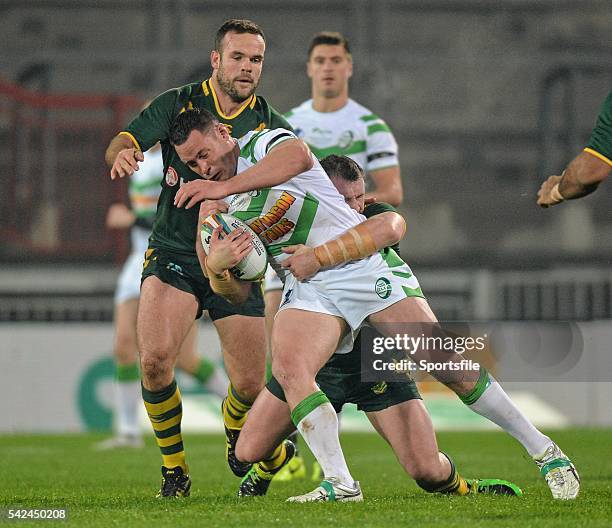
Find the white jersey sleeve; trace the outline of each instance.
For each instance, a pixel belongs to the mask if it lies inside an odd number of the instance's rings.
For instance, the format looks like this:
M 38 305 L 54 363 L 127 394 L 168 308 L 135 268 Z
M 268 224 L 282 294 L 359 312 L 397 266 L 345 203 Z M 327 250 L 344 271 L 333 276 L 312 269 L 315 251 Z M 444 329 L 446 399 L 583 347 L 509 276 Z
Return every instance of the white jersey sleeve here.
M 399 165 L 398 156 L 398 145 L 388 125 L 380 118 L 373 114 L 361 117 L 366 126 L 366 163 L 365 170 L 368 173 L 381 169 Z

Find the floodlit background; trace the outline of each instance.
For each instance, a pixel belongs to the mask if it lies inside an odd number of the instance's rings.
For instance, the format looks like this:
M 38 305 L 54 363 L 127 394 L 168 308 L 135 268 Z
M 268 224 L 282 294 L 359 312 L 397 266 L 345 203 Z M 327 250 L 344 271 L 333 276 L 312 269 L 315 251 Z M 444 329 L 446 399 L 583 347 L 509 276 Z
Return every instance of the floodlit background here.
M 311 96 L 305 71 L 306 49 L 313 34 L 321 30 L 340 30 L 350 40 L 355 66 L 350 95 L 386 120 L 398 138 L 405 197 L 401 210 L 410 226 L 401 247 L 441 320 L 577 321 L 582 342 L 581 375 L 572 381 L 508 382 L 522 408 L 538 423 L 549 427 L 612 425 L 612 360 L 612 183 L 606 182 L 590 197 L 545 211 L 535 206 L 535 193 L 545 176 L 559 173 L 585 144 L 601 104 L 612 88 L 612 6 L 607 0 L 287 0 L 283 1 L 95 0 L 3 0 L 0 4 L 0 381 L 11 402 L 0 409 L 0 432 L 37 431 L 73 431 L 110 428 L 112 389 L 112 296 L 118 269 L 130 248 L 127 236 L 106 230 L 103 222 L 110 202 L 126 199 L 126 182 L 111 182 L 103 157 L 108 142 L 132 117 L 144 99 L 172 87 L 209 77 L 209 54 L 216 30 L 226 18 L 252 18 L 267 34 L 266 62 L 259 92 L 283 113 Z M 484 426 L 444 392 L 425 386 L 426 400 L 438 427 L 469 428 Z M 220 426 L 216 402 L 185 381 L 185 429 L 217 430 Z M 202 322 L 201 350 L 219 358 L 218 344 L 210 323 Z M 365 427 L 356 413 L 348 413 L 345 428 Z M 495 366 L 504 381 L 504 361 Z

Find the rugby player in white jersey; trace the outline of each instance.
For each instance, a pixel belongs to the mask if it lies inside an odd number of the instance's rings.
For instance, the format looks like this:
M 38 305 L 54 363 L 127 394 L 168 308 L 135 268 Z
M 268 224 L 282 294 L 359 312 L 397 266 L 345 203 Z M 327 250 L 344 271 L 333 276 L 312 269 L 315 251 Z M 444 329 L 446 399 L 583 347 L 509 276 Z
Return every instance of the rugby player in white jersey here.
M 398 145 L 389 127 L 379 116 L 349 97 L 349 84 L 353 71 L 353 62 L 348 41 L 341 33 L 324 31 L 314 35 L 308 47 L 307 74 L 311 82 L 311 98 L 283 115 L 293 127 L 298 137 L 306 142 L 313 153 L 320 160 L 329 155 L 346 155 L 355 161 L 364 171 L 366 178 L 366 189 L 365 204 L 375 201 L 397 206 L 404 200 L 398 155 Z M 282 283 L 271 267 L 267 271 L 264 284 L 264 295 L 266 310 L 266 333 L 269 338 L 273 320 L 281 300 Z M 298 453 L 274 480 L 288 480 L 305 474 L 304 463 Z M 320 473 L 315 463 L 313 474 L 315 480 Z
M 283 297 L 272 336 L 272 371 L 283 389 L 295 424 L 323 469 L 325 480 L 315 491 L 292 499 L 299 501 L 321 500 L 321 496 L 338 500 L 362 500 L 361 491 L 348 470 L 338 439 L 336 412 L 315 383 L 315 375 L 346 338 L 366 320 L 384 335 L 395 335 L 387 323 L 435 323 L 436 319 L 423 296 L 416 278 L 405 263 L 394 260 L 393 265 L 374 252 L 378 246 L 375 234 L 359 225 L 365 219 L 346 204 L 306 145 L 290 132 L 281 129 L 250 133 L 236 142 L 210 113 L 202 110 L 190 110 L 178 116 L 172 128 L 171 141 L 183 162 L 202 177 L 183 185 L 175 196 L 175 206 L 189 208 L 206 199 L 217 200 L 228 199 L 230 212 L 248 223 L 264 242 L 276 271 L 286 275 Z M 478 370 L 447 370 L 439 379 L 452 389 L 477 412 L 502 426 L 530 449 L 546 451 L 554 445 L 556 458 L 546 466 L 547 481 L 556 498 L 573 498 L 578 494 L 579 482 L 574 466 L 550 439 L 535 429 L 483 367 Z M 214 290 L 235 288 L 234 301 L 246 296 L 252 285 L 232 278 L 226 267 L 216 263 L 215 269 L 207 267 Z M 290 253 L 295 257 L 309 255 L 319 263 L 321 271 L 308 281 L 300 282 L 291 274 Z M 461 362 L 461 356 L 448 353 L 446 361 Z M 374 285 L 386 284 L 384 293 Z

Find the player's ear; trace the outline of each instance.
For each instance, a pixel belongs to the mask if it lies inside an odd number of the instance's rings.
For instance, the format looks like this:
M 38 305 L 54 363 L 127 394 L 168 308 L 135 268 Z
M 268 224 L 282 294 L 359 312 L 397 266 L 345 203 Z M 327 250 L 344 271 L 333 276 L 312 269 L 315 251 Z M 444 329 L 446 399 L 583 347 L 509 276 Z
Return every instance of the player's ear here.
M 230 136 L 230 134 L 228 129 L 227 126 L 221 123 L 217 123 L 217 129 L 222 139 L 227 140 Z
M 310 78 L 312 78 L 312 73 L 311 62 L 310 58 L 309 58 L 306 64 L 307 68 L 307 76 Z
M 216 50 L 212 49 L 210 57 L 211 67 L 215 70 L 219 68 L 220 58 L 220 53 Z
M 349 67 L 348 78 L 351 78 L 353 73 L 353 64 L 352 55 L 350 54 L 348 54 Z

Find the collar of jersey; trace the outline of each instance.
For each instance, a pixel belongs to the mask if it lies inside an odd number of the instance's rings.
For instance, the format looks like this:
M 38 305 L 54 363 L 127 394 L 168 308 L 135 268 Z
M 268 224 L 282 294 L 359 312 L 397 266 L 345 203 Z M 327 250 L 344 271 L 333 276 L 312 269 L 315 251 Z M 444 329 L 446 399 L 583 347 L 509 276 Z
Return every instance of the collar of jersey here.
M 217 96 L 213 85 L 210 79 L 207 80 L 203 81 L 202 86 L 204 92 L 209 91 L 212 95 L 214 102 L 216 111 L 221 118 L 228 120 L 234 119 L 244 111 L 246 107 L 250 106 L 252 110 L 257 99 L 254 93 L 250 98 L 246 100 L 243 104 L 235 113 L 230 116 L 225 115 L 222 111 L 218 102 Z

